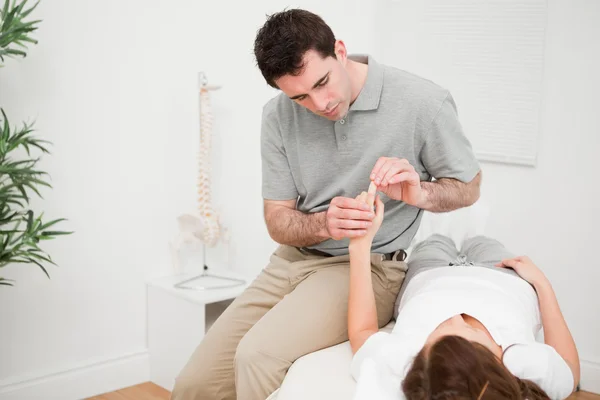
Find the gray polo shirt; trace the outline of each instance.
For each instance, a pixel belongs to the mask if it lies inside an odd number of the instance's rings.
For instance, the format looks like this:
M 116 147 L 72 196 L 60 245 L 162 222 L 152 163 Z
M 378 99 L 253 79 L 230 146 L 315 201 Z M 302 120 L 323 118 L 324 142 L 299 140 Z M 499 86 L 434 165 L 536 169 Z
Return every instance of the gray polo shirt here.
M 283 92 L 270 100 L 263 108 L 261 139 L 262 171 L 262 194 L 264 199 L 279 200 L 297 199 L 297 210 L 308 213 L 327 211 L 331 198 L 341 196 L 353 198 L 368 188 L 370 181 L 369 174 L 380 156 L 406 158 L 420 175 L 422 182 L 447 177 L 467 182 L 475 177 L 480 168 L 459 121 L 456 106 L 449 92 L 432 82 L 397 68 L 379 64 L 371 56 L 353 56 L 352 59 L 368 64 L 368 75 L 364 86 L 345 118 L 335 122 L 319 116 L 292 101 Z M 385 205 L 385 215 L 382 225 L 373 241 L 372 252 L 385 253 L 408 248 L 419 226 L 423 210 L 400 201 L 392 200 L 380 193 Z M 311 247 L 335 255 L 348 254 L 349 239 L 330 239 Z

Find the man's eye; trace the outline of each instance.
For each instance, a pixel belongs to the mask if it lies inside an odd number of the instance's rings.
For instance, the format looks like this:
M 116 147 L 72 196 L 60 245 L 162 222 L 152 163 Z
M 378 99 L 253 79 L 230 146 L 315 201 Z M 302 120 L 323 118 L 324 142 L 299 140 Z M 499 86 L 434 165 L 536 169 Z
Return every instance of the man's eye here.
M 319 84 L 319 86 L 325 86 L 328 82 L 328 78 L 326 79 Z

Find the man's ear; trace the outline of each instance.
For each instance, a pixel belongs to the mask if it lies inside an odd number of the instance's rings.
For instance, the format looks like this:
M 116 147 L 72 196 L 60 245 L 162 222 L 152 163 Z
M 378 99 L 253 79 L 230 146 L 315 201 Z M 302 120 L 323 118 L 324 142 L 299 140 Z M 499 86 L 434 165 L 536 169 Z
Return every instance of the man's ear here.
M 341 40 L 336 40 L 334 47 L 334 51 L 336 55 L 337 60 L 345 66 L 346 65 L 347 57 L 347 50 L 345 45 L 343 41 Z

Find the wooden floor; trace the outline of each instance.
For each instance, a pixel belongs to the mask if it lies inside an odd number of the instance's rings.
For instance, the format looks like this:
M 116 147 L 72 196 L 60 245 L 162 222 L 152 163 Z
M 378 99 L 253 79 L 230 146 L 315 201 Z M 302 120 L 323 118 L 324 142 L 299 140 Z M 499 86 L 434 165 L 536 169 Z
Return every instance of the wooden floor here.
M 169 400 L 170 392 L 152 383 L 148 382 L 142 384 L 97 396 L 87 399 L 88 400 Z M 568 400 L 600 400 L 600 395 L 581 391 L 569 396 Z
M 569 400 L 596 400 L 600 399 L 600 395 L 582 391 L 575 393 L 569 397 Z
M 149 382 L 126 388 L 113 392 L 89 398 L 88 400 L 169 400 L 170 392 L 161 387 Z

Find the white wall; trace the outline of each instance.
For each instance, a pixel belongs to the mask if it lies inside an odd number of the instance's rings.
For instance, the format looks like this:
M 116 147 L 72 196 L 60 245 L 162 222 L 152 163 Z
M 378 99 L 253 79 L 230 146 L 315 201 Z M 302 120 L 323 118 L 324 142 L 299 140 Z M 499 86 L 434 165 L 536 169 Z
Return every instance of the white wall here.
M 600 37 L 600 3 L 592 0 L 549 0 L 548 5 L 548 17 L 545 56 L 544 89 L 538 159 L 536 168 L 483 163 L 483 195 L 493 210 L 489 223 L 489 234 L 504 242 L 514 252 L 528 255 L 542 267 L 553 283 L 562 309 L 576 341 L 582 361 L 582 387 L 600 393 L 600 292 L 597 287 L 600 280 L 600 267 L 597 254 L 600 220 L 598 201 L 600 190 L 596 179 L 600 146 L 600 122 L 597 94 L 600 89 L 600 49 L 597 44 Z M 384 21 L 384 61 L 418 73 L 415 46 L 418 40 L 411 33 L 417 30 L 422 2 L 387 2 L 381 15 Z M 435 80 L 436 66 L 427 65 L 432 73 L 427 77 Z M 467 113 L 458 101 L 459 115 Z
M 52 175 L 54 187 L 39 204 L 49 217 L 67 216 L 70 221 L 63 226 L 77 233 L 46 246 L 61 267 L 50 269 L 50 282 L 35 267 L 8 267 L 1 275 L 18 280 L 15 288 L 0 289 L 0 398 L 14 398 L 14 390 L 35 395 L 43 387 L 46 398 L 79 398 L 148 378 L 145 330 L 145 278 L 170 270 L 167 242 L 175 231 L 174 217 L 194 208 L 198 125 L 196 73 L 204 69 L 211 81 L 225 86 L 213 95 L 215 126 L 215 203 L 232 235 L 227 251 L 214 251 L 208 258 L 250 275 L 260 272 L 275 244 L 269 239 L 261 215 L 259 137 L 261 105 L 276 92 L 265 85 L 252 59 L 252 40 L 266 13 L 299 5 L 321 13 L 353 52 L 368 51 L 401 67 L 411 52 L 386 53 L 390 43 L 379 17 L 389 14 L 386 1 L 380 0 L 373 9 L 366 0 L 318 2 L 314 0 L 289 3 L 280 1 L 238 2 L 234 15 L 231 3 L 135 1 L 82 2 L 67 0 L 41 3 L 36 16 L 44 20 L 36 36 L 41 40 L 25 60 L 9 60 L 0 73 L 0 103 L 14 123 L 35 117 L 39 135 L 54 142 L 53 155 L 45 158 L 44 166 Z M 592 201 L 598 192 L 592 174 L 599 125 L 591 87 L 598 84 L 598 57 L 592 59 L 593 42 L 600 32 L 592 23 L 598 16 L 598 3 L 578 1 L 571 9 L 565 0 L 551 3 L 543 140 L 538 169 L 485 165 L 484 191 L 497 211 L 491 222 L 492 232 L 519 251 L 527 252 L 545 267 L 554 283 L 585 360 L 600 361 L 600 323 L 591 311 L 600 301 L 595 288 L 599 272 L 594 267 L 592 226 L 599 222 Z M 578 144 L 567 148 L 567 139 Z
M 0 276 L 16 279 L 16 288 L 0 288 L 0 387 L 0 398 L 80 398 L 149 379 L 146 346 L 145 279 L 156 274 L 168 273 L 171 266 L 167 244 L 175 232 L 175 216 L 194 209 L 198 136 L 197 71 L 204 70 L 211 81 L 224 87 L 212 96 L 215 122 L 215 204 L 232 236 L 229 246 L 208 254 L 214 266 L 225 265 L 252 276 L 262 269 L 275 245 L 267 235 L 262 216 L 259 132 L 262 105 L 276 93 L 264 83 L 252 56 L 253 37 L 268 13 L 299 5 L 321 13 L 353 51 L 369 51 L 371 38 L 354 29 L 355 25 L 373 33 L 373 18 L 362 18 L 372 10 L 362 2 L 305 0 L 295 3 L 274 0 L 236 3 L 214 2 L 117 1 L 91 2 L 66 0 L 41 3 L 32 17 L 44 19 L 36 36 L 40 41 L 24 60 L 8 60 L 0 73 L 0 105 L 6 110 L 13 125 L 34 118 L 40 136 L 53 142 L 53 155 L 44 158 L 43 167 L 51 174 L 54 190 L 45 192 L 45 201 L 35 202 L 50 217 L 68 217 L 63 227 L 77 233 L 48 244 L 47 248 L 60 267 L 50 269 L 51 281 L 33 266 L 6 267 Z

